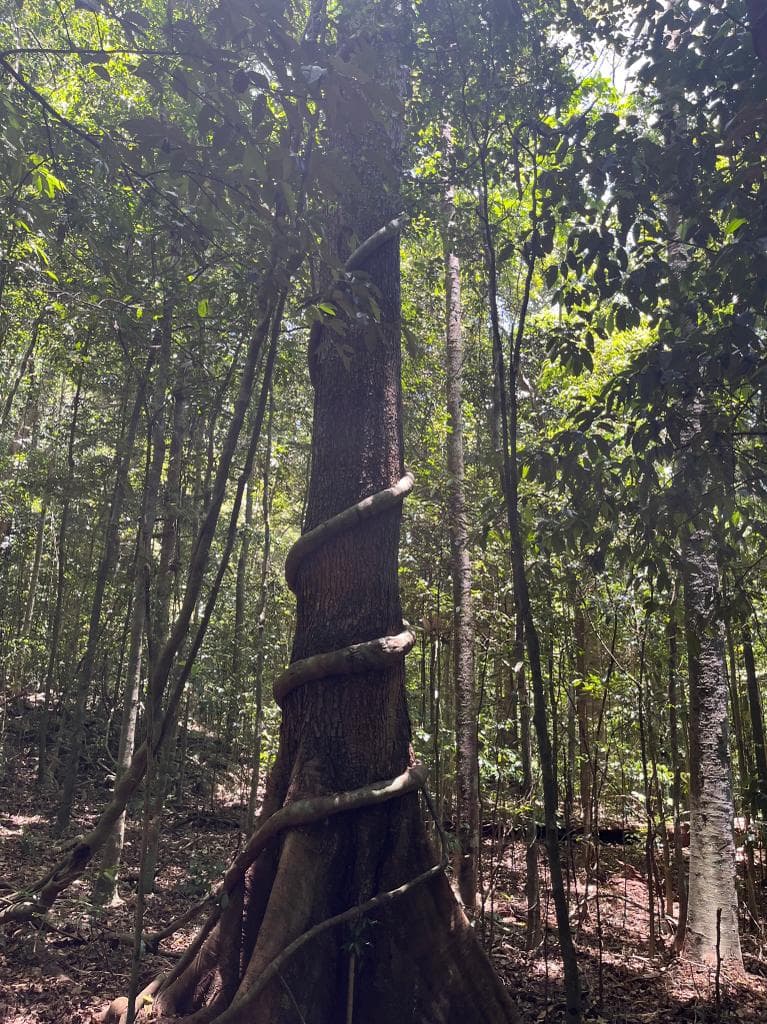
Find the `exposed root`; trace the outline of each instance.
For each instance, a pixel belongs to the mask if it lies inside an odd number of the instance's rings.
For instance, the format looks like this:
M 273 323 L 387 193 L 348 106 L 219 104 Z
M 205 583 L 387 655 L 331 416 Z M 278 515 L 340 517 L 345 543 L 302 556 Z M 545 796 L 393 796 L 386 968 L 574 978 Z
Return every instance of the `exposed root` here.
M 308 825 L 337 814 L 384 803 L 425 786 L 427 775 L 426 767 L 419 763 L 410 767 L 395 778 L 372 783 L 354 790 L 299 800 L 285 806 L 268 817 L 256 831 L 226 872 L 216 895 L 216 905 L 198 934 L 182 958 L 168 975 L 156 979 L 137 997 L 136 1010 L 150 1003 L 158 992 L 165 990 L 184 972 L 198 954 L 205 940 L 219 920 L 221 910 L 241 885 L 248 869 L 268 844 L 283 831 Z M 286 960 L 314 935 L 363 913 L 408 891 L 413 885 L 425 880 L 446 866 L 447 857 L 443 850 L 443 861 L 408 883 L 393 890 L 390 897 L 385 893 L 375 902 L 351 908 L 345 914 L 321 923 L 324 927 L 317 926 L 286 948 Z M 121 998 L 112 1003 L 104 1017 L 104 1022 L 123 1022 L 128 1002 Z M 284 961 L 280 960 L 276 970 L 266 978 L 259 990 L 276 974 Z M 209 898 L 192 908 L 199 913 Z M 427 805 L 432 808 L 431 800 L 427 795 Z M 165 937 L 167 929 L 156 935 Z
M 215 1024 L 233 1024 L 242 1019 L 241 1014 L 249 1008 L 271 980 L 279 975 L 282 968 L 293 955 L 309 941 L 334 927 L 346 923 L 383 906 L 405 895 L 417 886 L 445 870 L 448 862 L 444 859 L 411 880 L 394 889 L 378 894 L 366 901 L 320 922 L 307 930 L 286 946 L 280 954 L 274 958 L 245 993 L 233 1000 L 228 1009 L 215 1018 Z

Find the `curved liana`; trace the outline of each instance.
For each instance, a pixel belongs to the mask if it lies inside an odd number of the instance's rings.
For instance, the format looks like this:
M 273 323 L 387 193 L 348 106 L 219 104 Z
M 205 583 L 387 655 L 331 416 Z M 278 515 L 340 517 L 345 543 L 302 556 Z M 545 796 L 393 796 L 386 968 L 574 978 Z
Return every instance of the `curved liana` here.
M 297 688 L 313 681 L 336 676 L 347 676 L 378 667 L 388 667 L 411 650 L 415 642 L 415 634 L 407 623 L 403 623 L 403 630 L 396 634 L 354 644 L 296 661 L 277 677 L 273 685 L 274 698 L 281 707 L 288 694 Z M 328 541 L 369 519 L 391 509 L 403 501 L 413 488 L 414 478 L 409 471 L 397 483 L 363 499 L 303 534 L 292 546 L 286 558 L 285 575 L 289 587 L 295 594 L 300 567 L 307 557 L 315 552 Z

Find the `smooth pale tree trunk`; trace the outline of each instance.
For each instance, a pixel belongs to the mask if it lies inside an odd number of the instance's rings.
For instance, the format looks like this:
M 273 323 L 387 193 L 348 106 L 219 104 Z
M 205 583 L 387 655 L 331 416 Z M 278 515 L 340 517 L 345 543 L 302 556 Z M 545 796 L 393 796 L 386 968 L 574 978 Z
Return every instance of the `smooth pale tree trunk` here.
M 682 555 L 685 619 L 689 672 L 690 730 L 690 847 L 688 913 L 685 951 L 696 959 L 715 966 L 719 960 L 738 968 L 743 968 L 739 935 L 733 824 L 733 802 L 729 753 L 728 692 L 725 668 L 724 629 L 720 606 L 720 583 L 713 538 L 709 530 L 699 527 L 683 538 Z
M 445 333 L 446 395 L 448 418 L 447 456 L 448 480 L 448 524 L 450 533 L 453 600 L 453 665 L 456 719 L 456 824 L 459 843 L 454 860 L 455 876 L 459 894 L 464 905 L 472 912 L 477 901 L 480 843 L 477 708 L 474 674 L 474 637 L 472 595 L 472 568 L 469 547 L 465 484 L 462 397 L 464 352 L 462 331 L 460 263 L 455 251 L 455 206 L 453 185 L 447 180 L 443 196 L 443 254 L 445 273 L 446 326 Z M 442 135 L 449 156 L 451 148 L 451 128 L 445 124 Z
M 67 475 L 59 525 L 57 544 L 57 563 L 56 594 L 49 639 L 49 652 L 45 678 L 43 707 L 39 725 L 38 742 L 37 786 L 42 787 L 46 781 L 48 769 L 48 740 L 51 700 L 59 655 L 66 577 L 66 565 L 71 497 L 75 467 L 74 451 L 84 370 L 81 363 L 73 400 L 67 448 Z

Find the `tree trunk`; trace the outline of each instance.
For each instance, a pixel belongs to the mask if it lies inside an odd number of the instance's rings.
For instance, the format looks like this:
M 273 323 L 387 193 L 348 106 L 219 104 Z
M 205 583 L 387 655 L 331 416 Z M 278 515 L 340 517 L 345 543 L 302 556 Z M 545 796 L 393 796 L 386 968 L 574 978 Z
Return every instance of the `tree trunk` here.
M 683 949 L 686 932 L 688 899 L 687 872 L 683 852 L 681 813 L 682 795 L 682 776 L 684 757 L 679 737 L 677 671 L 678 664 L 677 643 L 677 588 L 675 584 L 670 608 L 666 634 L 668 649 L 668 693 L 669 715 L 669 740 L 673 772 L 672 791 L 672 800 L 674 827 L 674 865 L 678 904 L 677 927 L 674 943 L 674 949 L 679 952 Z
M 646 661 L 645 656 L 649 614 L 646 613 L 640 640 L 640 660 L 637 681 L 637 712 L 640 740 L 640 754 L 642 770 L 644 801 L 646 821 L 645 860 L 647 876 L 648 924 L 648 953 L 652 957 L 656 951 L 654 886 L 655 868 L 655 817 L 653 812 L 651 786 L 648 769 L 647 730 L 645 719 L 645 705 L 644 678 Z
M 688 922 L 685 949 L 692 957 L 715 966 L 719 960 L 742 969 L 742 961 L 738 927 L 732 792 L 731 786 L 727 714 L 728 698 L 724 658 L 724 639 L 720 603 L 719 571 L 714 553 L 714 541 L 709 530 L 702 527 L 684 537 L 682 547 L 686 638 L 688 651 L 690 698 L 690 848 Z
M 73 400 L 67 450 L 67 473 L 58 534 L 56 595 L 49 640 L 49 649 L 44 688 L 44 699 L 38 734 L 37 786 L 42 787 L 46 781 L 48 768 L 48 738 L 51 698 L 59 653 L 64 596 L 66 584 L 66 563 L 69 521 L 75 464 L 74 450 L 84 369 L 81 363 Z
M 756 671 L 751 631 L 749 625 L 744 624 L 742 631 L 743 654 L 746 674 L 748 699 L 756 767 L 756 784 L 753 803 L 754 815 L 759 814 L 763 820 L 767 818 L 767 746 L 765 742 L 765 734 L 762 703 L 758 677 Z
M 20 633 L 21 638 L 29 644 L 31 640 L 31 627 L 36 601 L 42 555 L 44 545 L 45 529 L 48 515 L 47 496 L 38 517 L 32 568 L 30 575 L 22 625 Z
M 123 504 L 127 488 L 128 474 L 144 393 L 143 379 L 138 386 L 131 416 L 117 450 L 115 461 L 115 479 L 105 527 L 104 544 L 95 582 L 85 651 L 78 676 L 75 697 L 75 706 L 70 731 L 70 745 L 65 769 L 63 786 L 55 824 L 55 834 L 60 835 L 68 828 L 74 800 L 84 733 L 86 707 L 90 689 L 96 653 L 101 634 L 101 613 L 107 583 L 117 560 L 119 549 L 119 530 Z
M 140 692 L 145 605 L 143 589 L 143 579 L 139 566 L 141 556 L 137 552 L 131 618 L 127 667 L 122 703 L 122 715 L 117 759 L 115 788 L 128 768 L 134 751 Z M 98 902 L 114 906 L 120 902 L 117 891 L 119 866 L 122 852 L 127 812 L 124 808 L 105 843 L 100 868 L 94 880 L 94 899 Z
M 262 824 L 228 874 L 218 922 L 210 925 L 167 981 L 156 986 L 153 1006 L 165 1014 L 194 1014 L 193 1020 L 258 1024 L 334 1024 L 349 1017 L 372 1024 L 403 1020 L 492 1023 L 513 1020 L 512 1008 L 455 899 L 426 834 L 417 793 L 423 775 L 413 765 L 404 683 L 403 652 L 412 645 L 412 634 L 402 625 L 397 565 L 401 502 L 413 479 L 403 476 L 399 336 L 399 255 L 395 226 L 378 233 L 396 211 L 397 190 L 385 188 L 378 175 L 393 139 L 379 128 L 357 137 L 341 103 L 332 131 L 338 148 L 365 184 L 347 196 L 329 233 L 343 259 L 354 237 L 369 239 L 346 261 L 346 273 L 363 272 L 375 289 L 382 316 L 374 344 L 359 317 L 346 321 L 343 337 L 313 329 L 309 357 L 315 397 L 311 471 L 305 531 L 289 555 L 285 573 L 297 596 L 297 617 L 291 667 L 274 685 L 283 710 L 279 753 L 267 787 Z M 386 19 L 387 6 L 351 5 L 368 30 Z M 391 55 L 391 34 L 365 52 Z M 279 841 L 267 839 L 286 821 L 293 825 Z M 338 35 L 350 36 L 347 7 Z M 356 57 L 351 45 L 342 49 L 346 61 Z
M 262 511 L 264 536 L 261 557 L 259 588 L 256 622 L 256 658 L 254 674 L 255 705 L 251 757 L 251 772 L 246 819 L 246 829 L 249 834 L 255 826 L 258 795 L 261 778 L 261 757 L 263 722 L 263 683 L 265 660 L 265 649 L 264 644 L 268 605 L 268 580 L 271 562 L 271 474 L 272 440 L 274 413 L 274 393 L 272 388 L 269 398 L 269 409 L 262 481 Z
M 498 271 L 493 230 L 490 218 L 489 182 L 485 151 L 480 151 L 482 178 L 481 216 L 485 239 L 489 285 L 489 297 L 494 367 L 500 405 L 502 437 L 501 484 L 506 510 L 510 540 L 515 606 L 523 623 L 533 692 L 533 721 L 539 748 L 543 794 L 546 846 L 563 966 L 567 1018 L 568 1024 L 579 1024 L 581 1017 L 581 985 L 569 916 L 560 852 L 557 821 L 558 800 L 556 770 L 548 728 L 546 690 L 543 675 L 540 642 L 529 593 L 519 501 L 519 470 L 517 444 L 519 362 L 535 264 L 533 256 L 529 257 L 522 301 L 513 342 L 507 380 L 498 298 Z M 537 215 L 534 205 L 531 217 L 534 222 Z
M 172 586 L 178 567 L 176 563 L 181 489 L 182 454 L 186 428 L 186 394 L 182 381 L 175 390 L 173 420 L 165 493 L 164 519 L 155 593 L 153 621 L 151 627 L 150 656 L 154 660 L 168 638 Z M 163 746 L 156 764 L 154 792 L 147 824 L 148 833 L 140 870 L 141 874 L 140 883 L 144 892 L 152 891 L 157 870 L 162 814 L 168 789 L 171 761 L 175 748 L 177 725 L 174 720 L 169 730 L 168 739 Z M 162 694 L 156 690 L 152 695 L 154 720 L 160 720 Z M 156 672 L 149 672 L 152 678 L 157 679 Z
M 158 496 L 165 457 L 165 402 L 171 351 L 172 325 L 172 307 L 166 300 L 157 373 L 153 386 L 148 421 L 148 446 L 150 454 L 145 480 L 142 508 L 137 539 L 128 667 L 124 695 L 116 781 L 128 770 L 134 752 L 140 688 L 142 652 L 152 561 L 152 545 Z M 101 868 L 95 883 L 95 896 L 103 902 L 110 903 L 117 901 L 117 875 L 123 847 L 126 813 L 124 809 L 104 849 Z
M 532 808 L 534 804 L 530 696 L 523 662 L 524 654 L 524 626 L 519 608 L 515 624 L 515 639 L 513 661 L 513 669 L 517 678 L 520 701 L 520 752 L 522 767 L 522 781 L 525 801 L 528 805 L 525 828 L 526 860 L 525 890 L 527 907 L 526 930 L 526 948 L 533 951 L 538 945 L 542 936 L 539 877 L 538 866 L 538 843 L 536 818 Z
M 574 630 L 576 671 L 577 675 L 576 692 L 576 711 L 579 745 L 579 790 L 585 849 L 589 851 L 592 831 L 593 794 L 594 787 L 592 742 L 597 741 L 592 735 L 592 721 L 595 709 L 595 702 L 591 692 L 590 674 L 592 670 L 591 653 L 583 595 L 575 594 L 574 601 Z M 583 862 L 588 863 L 588 851 Z
M 474 674 L 472 587 L 472 568 L 468 545 L 468 530 L 464 478 L 462 387 L 464 353 L 462 340 L 460 262 L 454 250 L 455 216 L 454 189 L 448 178 L 443 197 L 446 321 L 445 348 L 448 425 L 447 451 L 448 485 L 448 509 L 451 546 L 451 569 L 453 592 L 453 653 L 456 723 L 456 764 L 457 804 L 456 823 L 459 846 L 454 859 L 456 881 L 461 901 L 472 912 L 477 899 L 479 855 L 479 783 L 477 713 Z M 449 157 L 451 147 L 451 127 L 445 124 L 442 134 Z

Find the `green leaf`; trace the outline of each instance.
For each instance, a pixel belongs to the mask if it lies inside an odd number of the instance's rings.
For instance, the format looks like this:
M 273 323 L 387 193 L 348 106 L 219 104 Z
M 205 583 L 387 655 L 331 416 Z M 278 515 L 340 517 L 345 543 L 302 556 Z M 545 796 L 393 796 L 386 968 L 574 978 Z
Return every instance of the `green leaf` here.
M 197 313 L 200 318 L 204 318 L 208 316 L 209 310 L 209 301 L 206 297 L 198 301 L 197 306 Z
M 733 234 L 741 227 L 747 223 L 747 219 L 743 217 L 735 217 L 730 220 L 725 227 L 725 234 L 729 236 Z

